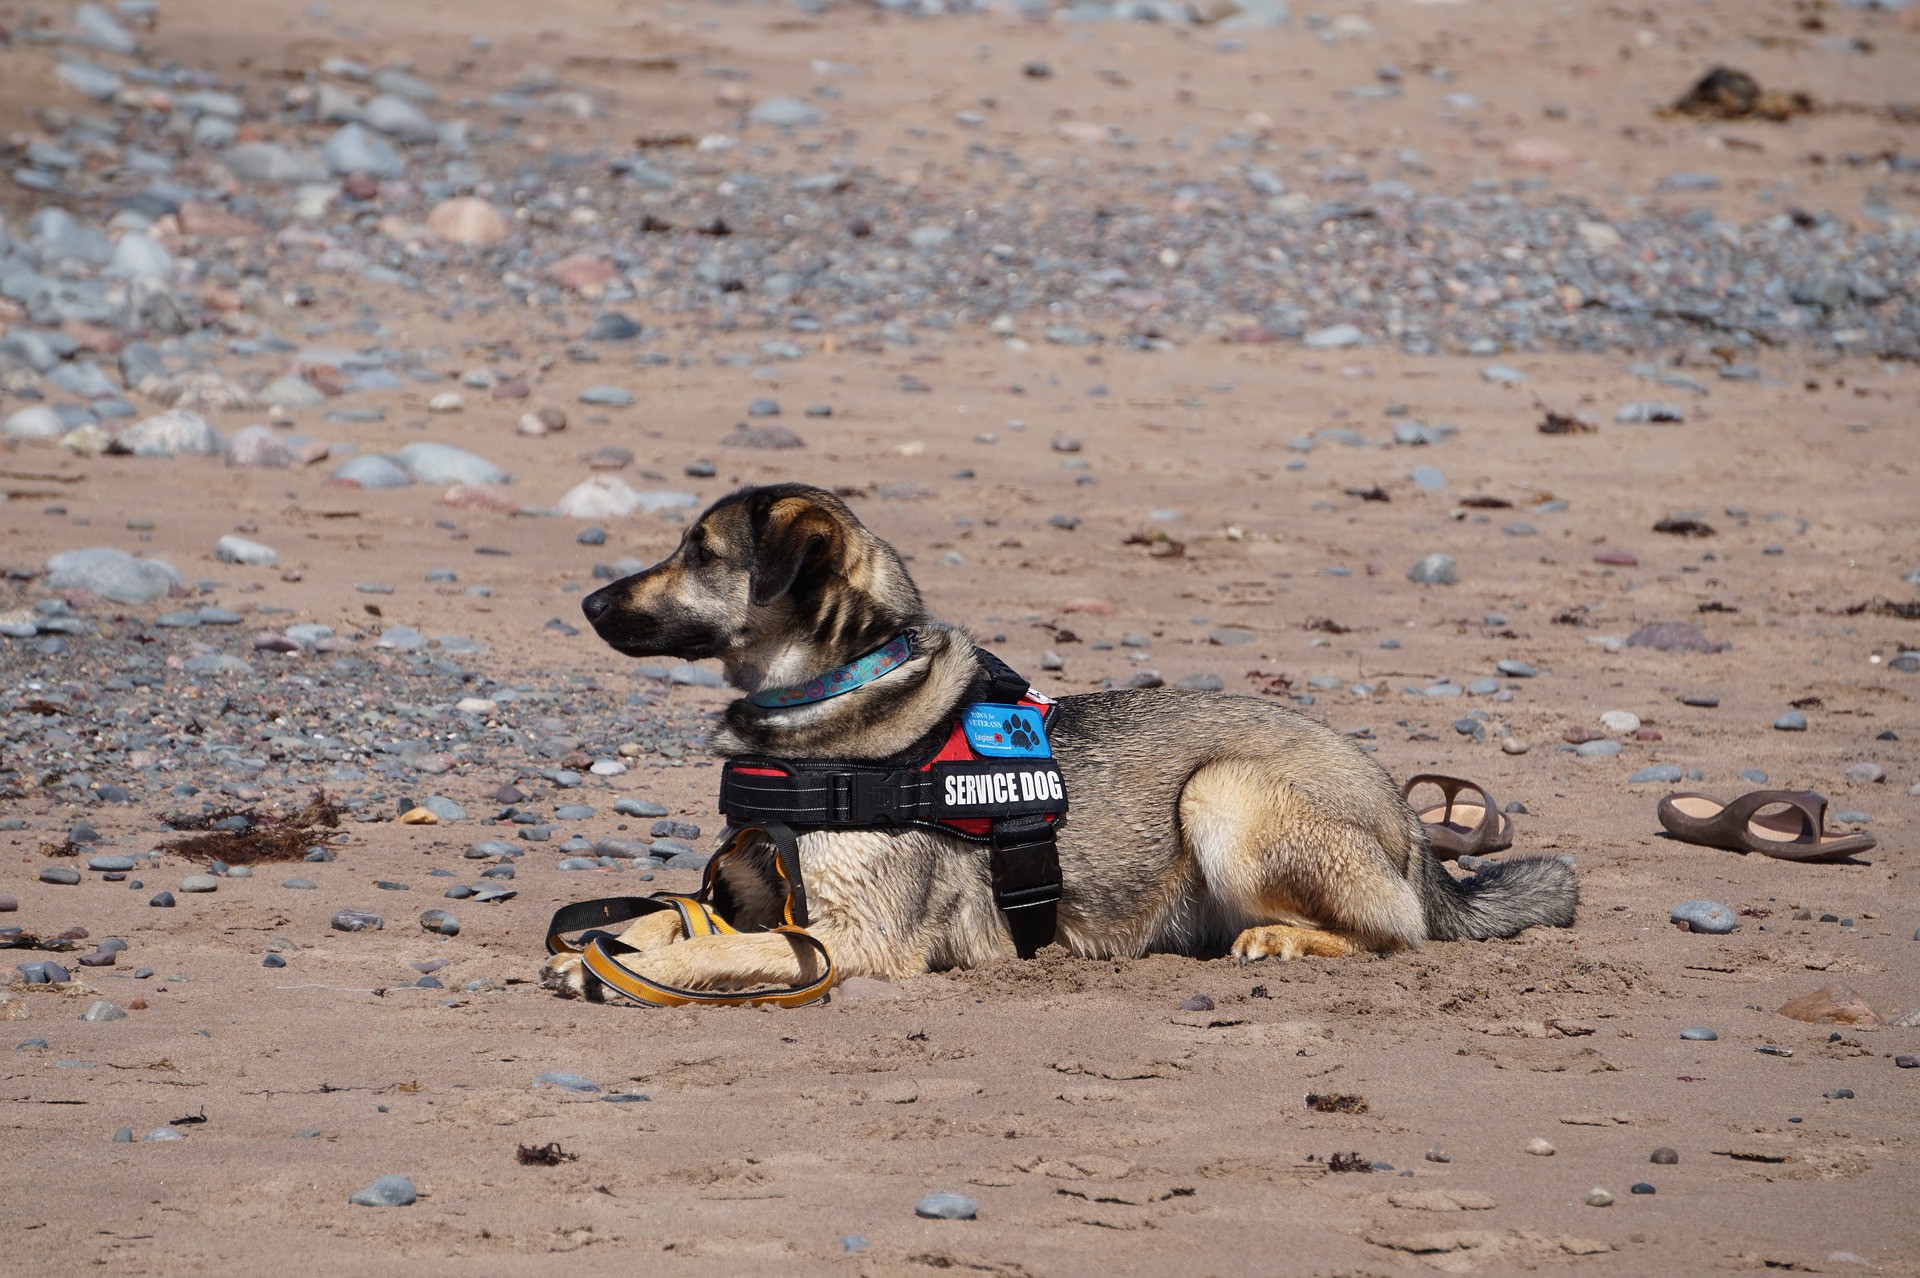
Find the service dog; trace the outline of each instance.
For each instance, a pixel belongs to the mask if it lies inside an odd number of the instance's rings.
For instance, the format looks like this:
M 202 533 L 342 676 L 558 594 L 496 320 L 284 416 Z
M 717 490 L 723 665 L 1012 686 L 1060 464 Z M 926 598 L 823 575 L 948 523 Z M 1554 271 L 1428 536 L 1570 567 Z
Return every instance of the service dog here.
M 1508 937 L 1534 925 L 1571 926 L 1579 894 L 1570 867 L 1552 857 L 1511 858 L 1459 880 L 1431 854 L 1423 825 L 1389 777 L 1354 741 L 1292 708 L 1242 696 L 1157 688 L 1063 696 L 1046 730 L 1073 806 L 1055 829 L 1062 886 L 1052 941 L 1081 957 L 1139 956 L 1157 950 L 1252 961 L 1402 950 L 1433 940 Z M 582 610 L 602 640 L 632 658 L 718 659 L 741 697 L 727 707 L 713 742 L 719 754 L 887 761 L 938 735 L 977 691 L 981 665 L 966 633 L 930 617 L 900 555 L 828 491 L 802 484 L 746 488 L 720 499 L 691 524 L 666 560 L 587 595 Z M 812 830 L 797 840 L 813 933 L 831 953 L 835 976 L 893 977 L 984 964 L 1016 955 L 1007 918 L 995 904 L 987 847 L 920 825 L 901 828 Z M 649 914 L 622 935 L 628 963 L 654 981 L 699 990 L 814 980 L 817 956 L 774 931 L 782 899 L 769 846 L 730 856 L 719 870 L 740 933 L 686 938 L 673 912 Z M 752 695 L 813 680 L 911 632 L 912 658 L 849 692 L 793 706 L 758 704 Z M 574 955 L 549 962 L 546 985 L 574 997 L 593 987 Z

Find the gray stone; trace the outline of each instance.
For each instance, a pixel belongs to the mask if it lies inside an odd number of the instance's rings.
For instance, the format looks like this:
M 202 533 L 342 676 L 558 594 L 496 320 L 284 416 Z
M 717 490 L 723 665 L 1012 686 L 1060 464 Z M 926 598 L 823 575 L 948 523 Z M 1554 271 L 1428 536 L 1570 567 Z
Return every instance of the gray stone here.
M 186 1139 L 184 1133 L 172 1127 L 164 1127 L 150 1130 L 143 1139 L 148 1142 L 165 1142 L 180 1141 Z
M 1781 715 L 1774 721 L 1772 726 L 1775 730 L 1797 732 L 1807 730 L 1808 722 L 1806 715 L 1798 710 L 1792 710 Z
M 405 160 L 397 150 L 383 137 L 356 122 L 344 125 L 323 144 L 320 154 L 333 174 L 339 176 L 361 173 L 378 178 L 397 178 L 405 172 Z
M 279 562 L 279 554 L 269 546 L 234 535 L 224 535 L 215 544 L 215 557 L 222 562 L 252 566 L 270 566 Z
M 820 123 L 822 118 L 819 110 L 803 100 L 794 97 L 778 96 L 761 101 L 749 111 L 748 119 L 754 123 L 778 127 L 812 126 Z
M 1609 758 L 1619 755 L 1623 748 L 1620 742 L 1606 739 L 1583 742 L 1576 747 L 1575 753 L 1581 758 Z
M 617 814 L 640 817 L 661 817 L 668 815 L 668 809 L 658 803 L 630 798 L 620 798 L 614 803 L 613 808 Z
M 393 461 L 418 482 L 436 485 L 472 484 L 495 485 L 508 482 L 509 476 L 488 460 L 464 449 L 441 443 L 423 441 L 406 445 L 393 454 Z
M 219 885 L 218 879 L 212 875 L 192 875 L 182 880 L 179 886 L 179 890 L 186 893 L 199 894 L 217 892 Z
M 1176 688 L 1193 691 L 1214 692 L 1224 691 L 1225 683 L 1221 676 L 1211 673 L 1196 673 L 1180 677 L 1174 684 Z
M 134 37 L 101 6 L 94 3 L 83 3 L 74 10 L 72 16 L 75 32 L 69 39 L 76 43 L 86 45 L 124 56 L 134 54 L 138 47 Z
M 1849 766 L 1842 775 L 1852 785 L 1883 783 L 1886 777 L 1885 768 L 1875 763 L 1864 761 Z
M 360 119 L 367 126 L 408 143 L 423 143 L 437 141 L 438 125 L 412 101 L 398 95 L 382 93 L 371 98 L 361 110 Z
M 1458 582 L 1456 560 L 1451 556 L 1439 553 L 1434 553 L 1425 556 L 1414 563 L 1407 572 L 1408 579 L 1416 583 L 1453 585 Z
M 417 1200 L 417 1191 L 411 1179 L 402 1175 L 383 1175 L 367 1186 L 350 1195 L 349 1202 L 354 1205 L 373 1207 L 396 1207 L 413 1205 Z
M 1683 1040 L 1694 1041 L 1717 1041 L 1719 1035 L 1713 1029 L 1703 1026 L 1686 1027 L 1680 1032 L 1680 1036 Z
M 393 626 L 386 629 L 376 642 L 376 647 L 402 651 L 417 651 L 426 647 L 426 640 L 415 628 L 404 626 Z
M 429 909 L 420 915 L 419 922 L 423 930 L 450 937 L 459 934 L 460 926 L 454 915 L 443 909 Z
M 1720 650 L 1694 625 L 1678 622 L 1655 622 L 1639 628 L 1626 641 L 1626 646 L 1664 651 L 1687 651 L 1708 653 Z
M 100 999 L 93 1002 L 79 1018 L 84 1021 L 95 1022 L 115 1021 L 129 1018 L 127 1011 L 108 1000 Z
M 535 1086 L 546 1085 L 580 1093 L 601 1092 L 600 1085 L 581 1075 L 563 1071 L 550 1071 L 538 1075 L 534 1081 Z
M 136 858 L 128 856 L 102 853 L 89 857 L 88 866 L 90 870 L 105 872 L 118 872 L 131 871 L 138 863 Z
M 616 342 L 633 340 L 642 334 L 642 326 L 626 315 L 616 312 L 609 312 L 598 315 L 589 326 L 584 335 L 587 340 Z
M 376 913 L 352 909 L 343 909 L 331 917 L 330 926 L 335 930 L 346 932 L 355 932 L 369 930 L 384 930 L 384 918 Z
M 156 242 L 142 234 L 130 233 L 121 238 L 115 248 L 113 257 L 103 273 L 113 277 L 130 279 L 146 276 L 167 280 L 173 276 L 174 265 L 171 255 Z
M 1636 771 L 1627 778 L 1628 784 L 1663 783 L 1671 783 L 1680 781 L 1684 775 L 1682 769 L 1674 765 L 1657 765 Z
M 175 565 L 156 558 L 138 558 L 111 547 L 89 547 L 83 551 L 64 551 L 46 560 L 46 588 L 55 590 L 84 589 L 114 603 L 141 604 L 164 598 L 175 585 L 185 585 Z
M 1429 491 L 1441 491 L 1447 487 L 1447 481 L 1444 475 L 1436 468 L 1426 465 L 1413 467 L 1409 477 L 1416 486 Z
M 131 1126 L 120 1126 L 114 1133 L 112 1137 L 113 1143 L 133 1143 L 135 1138 Z
M 1527 662 L 1514 659 L 1504 659 L 1496 663 L 1496 669 L 1500 674 L 1514 678 L 1533 678 L 1538 676 L 1538 670 Z
M 1677 905 L 1670 914 L 1670 922 L 1687 923 L 1692 931 L 1710 934 L 1722 934 L 1731 933 L 1737 925 L 1737 917 L 1731 909 L 1721 904 L 1705 900 L 1690 900 Z
M 332 473 L 331 481 L 366 489 L 384 489 L 410 486 L 413 481 L 408 472 L 389 457 L 372 454 L 354 456 Z
M 631 392 L 621 387 L 610 385 L 596 385 L 581 391 L 578 396 L 579 402 L 593 405 L 623 407 L 634 405 L 638 401 Z
M 915 1215 L 926 1218 L 956 1220 L 968 1220 L 976 1218 L 978 1207 L 974 1200 L 959 1194 L 940 1192 L 924 1196 L 915 1204 Z
M 434 813 L 442 823 L 453 823 L 467 819 L 467 811 L 460 805 L 445 795 L 433 794 L 419 801 L 421 806 Z
M 56 885 L 77 885 L 81 880 L 81 874 L 72 868 L 63 866 L 49 866 L 42 869 L 37 876 L 40 882 Z
M 78 60 L 56 62 L 54 69 L 55 76 L 68 87 L 88 97 L 101 101 L 109 100 L 122 89 L 121 77 L 109 69 Z
M 246 142 L 234 146 L 224 157 L 225 166 L 241 181 L 256 183 L 318 183 L 327 181 L 330 175 L 326 159 L 312 150 L 290 148 L 276 143 Z

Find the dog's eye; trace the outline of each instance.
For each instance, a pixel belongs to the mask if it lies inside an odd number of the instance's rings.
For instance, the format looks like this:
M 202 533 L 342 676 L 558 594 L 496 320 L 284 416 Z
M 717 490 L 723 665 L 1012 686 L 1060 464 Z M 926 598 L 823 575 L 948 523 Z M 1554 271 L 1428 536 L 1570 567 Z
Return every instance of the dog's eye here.
M 704 541 L 697 540 L 689 543 L 685 558 L 687 565 L 692 568 L 701 568 L 714 561 L 716 555 Z

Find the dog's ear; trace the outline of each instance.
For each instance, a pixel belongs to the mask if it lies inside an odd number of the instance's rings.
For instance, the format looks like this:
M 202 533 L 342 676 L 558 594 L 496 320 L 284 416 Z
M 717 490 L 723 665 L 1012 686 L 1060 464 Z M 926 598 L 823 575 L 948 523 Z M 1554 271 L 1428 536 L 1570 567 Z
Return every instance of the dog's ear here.
M 776 498 L 765 494 L 754 497 L 749 505 L 755 550 L 750 577 L 750 599 L 755 606 L 766 606 L 787 595 L 804 571 L 827 560 L 838 541 L 839 524 L 829 510 L 803 497 L 788 496 Z

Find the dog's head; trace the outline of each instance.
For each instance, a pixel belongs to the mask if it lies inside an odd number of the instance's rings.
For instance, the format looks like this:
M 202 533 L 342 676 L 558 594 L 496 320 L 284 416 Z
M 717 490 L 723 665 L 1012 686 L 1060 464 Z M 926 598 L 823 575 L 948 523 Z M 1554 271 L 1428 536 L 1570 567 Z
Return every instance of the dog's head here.
M 673 553 L 654 566 L 595 591 L 582 601 L 583 612 L 603 640 L 625 655 L 722 659 L 735 686 L 749 688 L 803 678 L 872 650 L 925 617 L 921 600 L 897 553 L 866 529 L 840 499 L 822 489 L 796 483 L 739 490 L 713 504 L 687 529 Z

